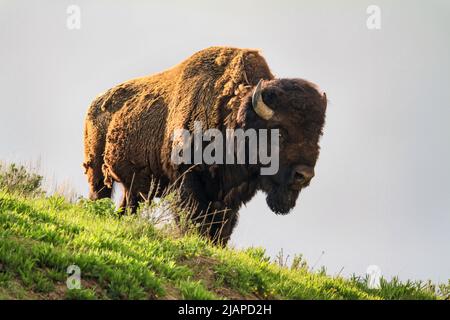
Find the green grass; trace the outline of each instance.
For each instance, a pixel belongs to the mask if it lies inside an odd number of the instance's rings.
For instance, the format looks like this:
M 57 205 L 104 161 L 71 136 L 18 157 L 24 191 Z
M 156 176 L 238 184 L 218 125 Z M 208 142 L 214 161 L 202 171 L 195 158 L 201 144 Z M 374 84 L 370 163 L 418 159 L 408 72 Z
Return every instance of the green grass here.
M 158 229 L 138 215 L 119 216 L 112 202 L 108 200 L 93 202 L 84 200 L 72 205 L 59 196 L 31 198 L 0 190 L 0 299 L 431 299 L 442 298 L 435 294 L 433 287 L 419 282 L 402 283 L 395 279 L 389 282 L 383 280 L 381 289 L 368 289 L 365 279 L 357 278 L 348 279 L 328 276 L 322 272 L 312 273 L 302 262 L 293 269 L 281 266 L 271 261 L 260 247 L 243 250 L 216 247 L 194 234 L 176 236 L 165 229 Z M 77 265 L 81 271 L 81 289 L 68 289 L 66 283 L 68 275 L 67 268 L 71 265 Z

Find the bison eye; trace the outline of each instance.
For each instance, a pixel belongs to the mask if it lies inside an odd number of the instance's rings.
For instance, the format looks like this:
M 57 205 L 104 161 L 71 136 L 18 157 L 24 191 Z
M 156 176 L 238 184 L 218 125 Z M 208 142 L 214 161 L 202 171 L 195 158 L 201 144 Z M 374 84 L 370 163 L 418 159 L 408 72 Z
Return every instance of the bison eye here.
M 277 96 L 276 92 L 272 90 L 265 90 L 262 94 L 262 95 L 264 102 L 270 105 L 275 103 Z

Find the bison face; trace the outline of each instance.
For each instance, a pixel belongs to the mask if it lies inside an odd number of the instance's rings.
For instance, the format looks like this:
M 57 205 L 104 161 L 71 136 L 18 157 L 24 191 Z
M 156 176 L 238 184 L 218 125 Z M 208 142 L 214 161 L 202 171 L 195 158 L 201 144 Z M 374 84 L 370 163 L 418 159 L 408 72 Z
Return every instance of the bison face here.
M 319 90 L 317 86 L 307 81 L 299 79 L 279 79 L 268 81 L 260 82 L 254 91 L 252 102 L 252 108 L 247 109 L 247 125 L 253 122 L 253 127 L 275 129 L 279 129 L 279 169 L 276 174 L 269 176 L 260 176 L 259 186 L 267 195 L 266 201 L 271 210 L 278 214 L 287 214 L 294 206 L 301 190 L 309 185 L 311 180 L 314 176 L 314 169 L 319 153 L 319 141 L 324 123 L 327 102 L 326 95 Z

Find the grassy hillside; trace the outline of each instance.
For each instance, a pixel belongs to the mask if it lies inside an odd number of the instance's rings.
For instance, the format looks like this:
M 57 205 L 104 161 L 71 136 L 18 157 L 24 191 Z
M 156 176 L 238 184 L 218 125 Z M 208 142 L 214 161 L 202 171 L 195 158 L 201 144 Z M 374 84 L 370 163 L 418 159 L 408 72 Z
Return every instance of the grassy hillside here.
M 0 299 L 139 299 L 213 299 L 217 298 L 234 299 L 405 299 L 436 299 L 430 288 L 418 283 L 383 282 L 380 290 L 369 290 L 362 279 L 347 280 L 339 277 L 333 278 L 321 273 L 311 273 L 303 263 L 295 263 L 293 268 L 280 267 L 264 255 L 264 250 L 257 248 L 242 250 L 215 247 L 195 235 L 175 236 L 173 232 L 156 228 L 144 218 L 135 215 L 119 217 L 110 201 L 82 201 L 72 205 L 59 196 L 34 198 L 27 198 L 0 191 Z M 67 267 L 76 264 L 81 270 L 81 289 L 66 289 Z
M 172 210 L 170 204 L 174 196 L 170 194 L 157 204 L 148 205 L 140 214 L 120 216 L 111 200 L 90 201 L 82 199 L 75 203 L 65 200 L 74 198 L 55 195 L 47 197 L 41 187 L 42 177 L 21 166 L 0 163 L 0 299 L 425 299 L 448 298 L 450 285 L 441 286 L 439 291 L 430 283 L 410 282 L 402 283 L 395 279 L 389 282 L 382 280 L 380 289 L 368 289 L 366 279 L 354 277 L 350 279 L 328 276 L 323 272 L 312 272 L 300 255 L 294 259 L 290 268 L 270 261 L 262 248 L 249 248 L 245 250 L 216 247 L 192 232 L 181 232 L 171 223 L 155 226 L 165 218 L 164 212 Z M 81 289 L 68 289 L 67 280 L 72 279 L 70 265 L 81 270 Z

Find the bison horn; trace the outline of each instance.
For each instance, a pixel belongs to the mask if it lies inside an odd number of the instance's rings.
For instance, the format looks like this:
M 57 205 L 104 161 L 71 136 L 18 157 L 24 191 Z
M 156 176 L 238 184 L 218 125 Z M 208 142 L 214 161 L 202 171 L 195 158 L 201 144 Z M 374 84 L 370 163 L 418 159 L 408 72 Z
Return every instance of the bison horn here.
M 264 103 L 261 93 L 261 89 L 262 79 L 261 79 L 254 90 L 252 98 L 252 103 L 254 111 L 262 118 L 266 120 L 267 120 L 271 119 L 274 114 L 274 111 Z

